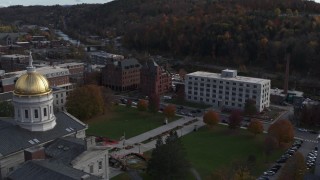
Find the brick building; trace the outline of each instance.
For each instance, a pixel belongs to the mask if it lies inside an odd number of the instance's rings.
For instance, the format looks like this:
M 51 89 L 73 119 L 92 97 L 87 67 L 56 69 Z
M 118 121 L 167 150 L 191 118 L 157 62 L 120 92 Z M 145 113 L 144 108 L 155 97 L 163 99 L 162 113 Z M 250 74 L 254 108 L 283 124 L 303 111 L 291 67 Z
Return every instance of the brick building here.
M 103 85 L 112 89 L 113 90 L 118 91 L 122 91 L 133 90 L 138 88 L 140 83 L 140 73 L 141 65 L 136 59 L 132 58 L 130 59 L 125 59 L 120 61 L 116 61 L 112 63 L 107 64 L 102 70 L 102 85 Z
M 56 67 L 50 66 L 45 67 L 37 68 L 37 72 L 38 72 L 46 77 L 49 82 L 50 86 L 55 86 L 64 88 L 68 90 L 72 89 L 73 85 L 69 82 L 69 71 L 68 69 L 55 66 Z M 8 73 L 6 73 L 0 77 L 0 93 L 2 93 L 9 92 L 14 90 L 16 80 L 23 74 L 27 71 L 23 70 L 25 71 L 19 71 Z
M 170 91 L 172 86 L 171 78 L 171 74 L 163 68 L 158 65 L 157 63 L 152 60 L 148 62 L 141 68 L 140 83 L 141 92 L 145 95 L 150 96 L 151 94 L 155 94 L 160 95 Z
M 71 83 L 82 83 L 84 78 L 84 63 L 81 63 L 73 62 L 71 63 L 67 63 L 56 65 L 62 68 L 68 69 L 69 71 L 69 78 Z
M 10 55 L 2 55 L 0 59 L 0 65 L 1 69 L 6 71 L 7 72 L 17 71 L 20 70 L 24 70 L 28 64 L 28 56 L 24 55 L 17 54 L 14 54 Z

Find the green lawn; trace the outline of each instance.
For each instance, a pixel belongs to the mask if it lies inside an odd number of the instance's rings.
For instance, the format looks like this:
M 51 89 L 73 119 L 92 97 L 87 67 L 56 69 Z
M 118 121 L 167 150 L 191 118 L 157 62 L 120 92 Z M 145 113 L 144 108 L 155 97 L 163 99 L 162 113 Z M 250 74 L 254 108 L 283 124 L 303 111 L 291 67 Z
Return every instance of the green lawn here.
M 131 107 L 119 106 L 114 106 L 113 109 L 105 113 L 105 115 L 97 117 L 87 121 L 89 127 L 86 133 L 90 135 L 103 136 L 108 137 L 114 139 L 119 139 L 125 133 L 127 139 L 140 134 L 160 126 L 163 124 L 165 117 L 162 113 L 158 113 L 144 112 L 139 111 L 135 108 Z M 180 117 L 176 117 L 172 120 L 178 119 Z
M 192 165 L 199 173 L 203 178 L 207 177 L 208 175 L 216 169 L 223 166 L 228 166 L 231 162 L 236 161 L 246 162 L 249 155 L 254 155 L 256 158 L 256 163 L 252 171 L 252 175 L 258 176 L 270 166 L 270 164 L 266 162 L 266 157 L 263 152 L 263 147 L 264 135 L 259 135 L 256 137 L 254 137 L 245 130 L 238 130 L 237 132 L 233 132 L 225 127 L 218 126 L 211 130 L 204 127 L 195 132 L 183 137 L 183 143 L 186 149 L 188 157 Z M 272 163 L 284 152 L 280 150 L 272 154 L 267 160 Z
M 224 167 L 228 167 L 232 162 L 237 161 L 246 162 L 249 155 L 254 155 L 256 158 L 256 163 L 252 167 L 251 173 L 256 177 L 260 176 L 263 172 L 269 168 L 273 162 L 281 156 L 284 152 L 284 150 L 279 150 L 273 153 L 270 157 L 266 158 L 263 148 L 263 145 L 265 134 L 254 136 L 245 130 L 240 129 L 234 132 L 230 130 L 225 126 L 217 126 L 210 130 L 205 127 L 201 128 L 196 132 L 193 132 L 183 137 L 182 140 L 187 153 L 188 158 L 192 165 L 199 173 L 204 180 L 210 173 L 219 168 Z M 128 174 L 124 173 L 112 179 L 116 180 L 129 179 Z M 152 179 L 144 173 L 140 174 L 146 179 Z M 191 172 L 187 179 L 193 179 Z

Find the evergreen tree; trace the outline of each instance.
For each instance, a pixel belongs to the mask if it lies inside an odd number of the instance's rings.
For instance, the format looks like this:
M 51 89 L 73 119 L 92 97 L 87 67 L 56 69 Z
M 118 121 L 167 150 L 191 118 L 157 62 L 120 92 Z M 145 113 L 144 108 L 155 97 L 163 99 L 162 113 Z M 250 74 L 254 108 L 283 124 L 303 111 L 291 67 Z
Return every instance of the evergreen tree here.
M 4 101 L 0 102 L 0 117 L 13 117 L 14 113 L 14 108 L 12 104 L 10 104 L 12 103 L 7 101 Z
M 178 137 L 176 131 L 172 131 L 169 136 L 165 140 L 165 145 L 162 140 L 163 139 L 158 139 L 156 144 L 156 148 L 153 150 L 151 159 L 149 160 L 147 169 L 147 173 L 150 174 L 153 179 L 160 180 L 173 180 L 185 179 L 189 168 L 189 163 L 186 159 L 186 154 L 182 143 Z

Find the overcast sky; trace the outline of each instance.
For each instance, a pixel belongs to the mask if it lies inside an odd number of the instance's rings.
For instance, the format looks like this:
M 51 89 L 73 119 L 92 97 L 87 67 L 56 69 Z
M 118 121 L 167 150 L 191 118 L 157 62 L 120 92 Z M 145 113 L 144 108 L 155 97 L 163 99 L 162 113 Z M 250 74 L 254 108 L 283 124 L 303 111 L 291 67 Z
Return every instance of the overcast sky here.
M 0 0 L 0 6 L 5 6 L 18 5 L 22 5 L 26 6 L 31 5 L 54 5 L 58 4 L 63 5 L 68 5 L 86 3 L 105 3 L 110 1 L 112 0 Z
M 54 5 L 58 4 L 63 5 L 68 5 L 86 3 L 104 3 L 112 1 L 113 0 L 0 0 L 0 6 L 4 6 L 17 5 L 22 5 L 26 6 L 31 5 Z M 316 2 L 320 3 L 320 0 L 315 0 Z

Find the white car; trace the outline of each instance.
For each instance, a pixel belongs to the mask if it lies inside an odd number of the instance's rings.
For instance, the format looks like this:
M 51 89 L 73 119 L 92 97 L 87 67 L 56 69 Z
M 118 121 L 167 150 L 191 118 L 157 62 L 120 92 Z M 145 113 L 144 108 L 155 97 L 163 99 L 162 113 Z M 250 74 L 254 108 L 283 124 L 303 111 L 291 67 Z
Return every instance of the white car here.
M 308 132 L 308 130 L 303 128 L 298 128 L 299 131 L 304 132 Z

